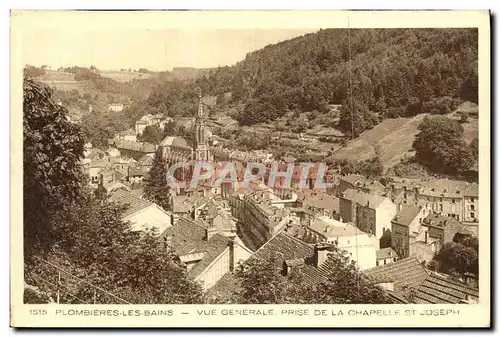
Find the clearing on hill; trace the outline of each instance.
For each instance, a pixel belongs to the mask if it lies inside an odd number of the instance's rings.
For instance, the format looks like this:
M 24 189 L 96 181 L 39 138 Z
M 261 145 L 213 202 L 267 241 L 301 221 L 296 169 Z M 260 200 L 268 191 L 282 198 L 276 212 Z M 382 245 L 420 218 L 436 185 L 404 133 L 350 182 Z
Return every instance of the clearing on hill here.
M 346 146 L 340 149 L 334 153 L 334 157 L 338 159 L 345 159 L 353 161 L 359 161 L 373 158 L 376 154 L 376 148 L 379 153 L 381 161 L 385 169 L 389 168 L 399 163 L 401 159 L 413 157 L 414 153 L 412 149 L 412 144 L 418 131 L 418 126 L 427 114 L 422 114 L 412 118 L 386 119 L 370 130 L 364 132 L 358 138 L 348 142 Z M 464 135 L 468 143 L 478 135 L 477 121 L 473 121 L 464 124 Z

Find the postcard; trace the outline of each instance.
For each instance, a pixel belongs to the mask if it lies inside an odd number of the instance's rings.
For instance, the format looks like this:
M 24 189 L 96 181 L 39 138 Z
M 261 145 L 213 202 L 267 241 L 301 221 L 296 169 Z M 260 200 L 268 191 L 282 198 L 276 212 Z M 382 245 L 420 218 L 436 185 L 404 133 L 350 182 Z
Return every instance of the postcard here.
M 11 327 L 490 327 L 490 12 L 484 11 L 11 11 Z

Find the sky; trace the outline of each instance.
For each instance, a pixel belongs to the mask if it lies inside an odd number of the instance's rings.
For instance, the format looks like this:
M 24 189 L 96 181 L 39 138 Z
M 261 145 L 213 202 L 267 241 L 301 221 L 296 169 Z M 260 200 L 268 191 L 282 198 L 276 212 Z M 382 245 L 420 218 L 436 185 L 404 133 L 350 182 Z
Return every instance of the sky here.
M 144 68 L 157 71 L 170 70 L 174 67 L 187 67 L 204 68 L 231 65 L 244 59 L 247 53 L 260 49 L 264 46 L 316 31 L 316 29 L 173 29 L 154 30 L 146 29 L 93 29 L 88 27 L 84 29 L 41 28 L 30 30 L 25 30 L 22 35 L 22 50 L 23 64 L 40 66 L 45 64 L 53 69 L 63 66 L 86 66 L 95 65 L 98 69 L 105 70 L 133 69 Z

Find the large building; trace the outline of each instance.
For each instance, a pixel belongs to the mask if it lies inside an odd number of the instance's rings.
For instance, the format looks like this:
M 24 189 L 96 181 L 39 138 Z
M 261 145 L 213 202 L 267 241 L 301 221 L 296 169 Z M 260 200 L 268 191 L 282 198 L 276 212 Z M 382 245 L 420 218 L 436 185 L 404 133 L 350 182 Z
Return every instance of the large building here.
M 359 229 L 369 234 L 374 234 L 379 239 L 383 236 L 384 232 L 391 227 L 391 220 L 397 212 L 397 207 L 388 197 L 382 196 L 374 193 L 370 194 L 354 189 L 346 189 L 340 198 L 339 205 L 339 211 L 342 221 L 354 223 Z
M 436 179 L 425 181 L 413 179 L 392 178 L 386 187 L 386 191 L 391 200 L 399 206 L 404 205 L 410 205 L 421 206 L 445 216 L 452 217 L 461 222 L 473 225 L 478 223 L 478 213 L 479 197 L 478 184 L 446 179 Z

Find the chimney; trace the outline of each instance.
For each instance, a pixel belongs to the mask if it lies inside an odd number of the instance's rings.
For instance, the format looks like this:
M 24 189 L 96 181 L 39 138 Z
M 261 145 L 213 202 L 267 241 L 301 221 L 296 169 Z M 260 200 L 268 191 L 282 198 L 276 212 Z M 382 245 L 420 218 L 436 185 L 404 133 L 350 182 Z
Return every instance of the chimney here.
M 329 250 L 332 246 L 332 245 L 324 243 L 319 243 L 314 246 L 314 248 L 313 263 L 315 267 L 319 267 L 320 266 L 327 260 L 328 256 Z
M 228 244 L 229 248 L 229 271 L 234 271 L 235 265 L 236 264 L 235 257 L 234 248 L 235 242 L 235 238 L 230 236 Z
M 211 239 L 214 235 L 218 233 L 218 228 L 214 227 L 210 227 L 206 229 L 206 239 L 207 241 Z

